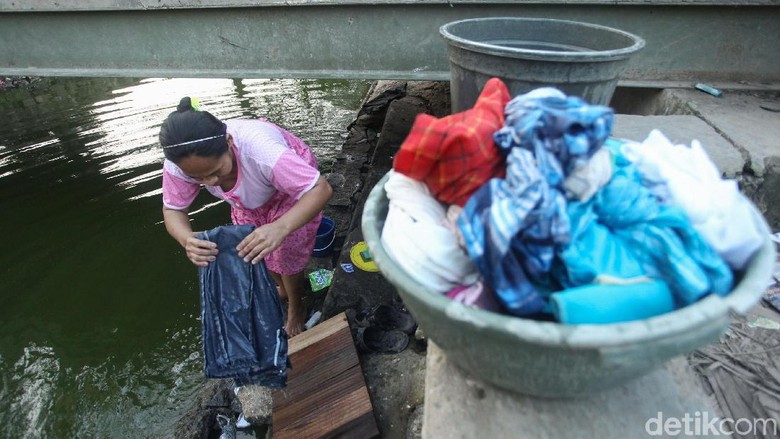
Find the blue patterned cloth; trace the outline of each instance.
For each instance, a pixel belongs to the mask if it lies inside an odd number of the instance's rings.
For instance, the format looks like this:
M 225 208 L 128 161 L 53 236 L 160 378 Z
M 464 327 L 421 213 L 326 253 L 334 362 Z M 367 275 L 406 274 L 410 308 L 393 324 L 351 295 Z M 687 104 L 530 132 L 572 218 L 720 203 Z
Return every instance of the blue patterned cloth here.
M 611 134 L 614 115 L 613 109 L 605 106 L 589 105 L 579 97 L 567 97 L 555 89 L 544 88 L 528 94 L 519 96 L 509 102 L 505 110 L 506 119 L 505 126 L 494 134 L 495 143 L 505 152 L 514 147 L 521 147 L 534 152 L 538 165 L 549 184 L 557 188 L 576 166 L 588 160 Z M 532 96 L 544 96 L 538 98 Z
M 565 200 L 561 197 L 551 197 L 549 186 L 535 165 L 532 153 L 524 149 L 514 148 L 507 159 L 507 179 L 492 179 L 471 196 L 459 217 L 458 224 L 467 246 L 467 251 L 486 281 L 497 294 L 504 307 L 511 313 L 520 316 L 540 312 L 545 303 L 542 297 L 528 280 L 528 275 L 536 277 L 548 272 L 555 254 L 553 243 L 568 240 L 568 219 L 565 213 Z
M 546 300 L 532 283 L 545 283 L 556 253 L 556 247 L 568 243 L 570 236 L 570 224 L 566 209 L 566 201 L 561 189 L 562 182 L 576 164 L 589 158 L 610 134 L 613 112 L 607 107 L 589 105 L 579 98 L 568 98 L 555 89 L 545 88 L 514 98 L 505 109 L 506 119 L 505 126 L 495 133 L 494 140 L 507 157 L 507 175 L 505 179 L 492 179 L 471 196 L 458 220 L 469 254 L 485 279 L 496 292 L 503 305 L 511 313 L 520 316 L 541 312 Z

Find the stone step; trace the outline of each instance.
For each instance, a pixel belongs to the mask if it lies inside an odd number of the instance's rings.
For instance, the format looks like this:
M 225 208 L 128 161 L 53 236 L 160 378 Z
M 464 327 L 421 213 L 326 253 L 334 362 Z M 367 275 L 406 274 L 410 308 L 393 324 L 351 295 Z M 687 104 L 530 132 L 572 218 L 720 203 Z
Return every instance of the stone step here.
M 676 144 L 690 145 L 693 140 L 699 140 L 711 159 L 726 178 L 734 178 L 741 173 L 745 165 L 745 161 L 739 151 L 713 128 L 697 116 L 689 115 L 666 115 L 654 116 L 623 115 L 617 114 L 612 134 L 615 137 L 642 142 L 652 130 L 658 129 L 671 141 Z
M 705 429 L 708 422 L 719 415 L 714 409 L 715 405 L 704 392 L 695 374 L 682 357 L 675 358 L 664 367 L 624 385 L 588 397 L 568 399 L 546 399 L 513 393 L 496 387 L 464 372 L 451 362 L 439 347 L 429 340 L 425 380 L 426 386 L 422 438 L 511 438 L 516 437 L 539 438 L 585 438 L 618 439 L 658 436 L 684 436 L 686 432 L 704 438 L 717 436 L 710 430 Z

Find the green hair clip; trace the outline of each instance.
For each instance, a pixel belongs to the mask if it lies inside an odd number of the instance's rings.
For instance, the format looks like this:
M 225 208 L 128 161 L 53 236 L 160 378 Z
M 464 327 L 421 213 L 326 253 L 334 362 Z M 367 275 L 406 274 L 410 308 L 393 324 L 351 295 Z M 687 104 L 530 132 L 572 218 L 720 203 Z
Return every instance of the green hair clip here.
M 196 97 L 194 98 L 190 98 L 191 102 L 191 107 L 196 111 L 200 111 L 199 99 Z

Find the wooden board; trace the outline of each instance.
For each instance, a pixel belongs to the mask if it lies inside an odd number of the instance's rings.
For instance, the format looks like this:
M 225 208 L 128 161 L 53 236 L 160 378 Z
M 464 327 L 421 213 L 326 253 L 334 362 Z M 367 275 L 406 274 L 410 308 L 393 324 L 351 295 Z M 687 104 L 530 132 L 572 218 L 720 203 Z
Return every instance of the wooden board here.
M 296 439 L 315 438 L 370 438 L 379 436 L 371 403 L 345 314 L 342 313 L 289 340 L 288 354 L 292 367 L 288 372 L 287 388 L 273 390 L 273 438 L 278 439 L 292 438 Z

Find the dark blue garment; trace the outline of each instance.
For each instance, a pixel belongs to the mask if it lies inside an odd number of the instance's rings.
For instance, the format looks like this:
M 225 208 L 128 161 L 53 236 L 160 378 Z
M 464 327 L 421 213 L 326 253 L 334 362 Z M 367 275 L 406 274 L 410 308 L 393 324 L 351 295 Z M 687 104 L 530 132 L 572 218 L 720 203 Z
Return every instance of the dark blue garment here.
M 212 378 L 235 378 L 242 384 L 257 384 L 274 388 L 286 387 L 287 351 L 287 335 L 284 329 L 284 312 L 275 286 L 263 262 L 254 265 L 245 262 L 237 254 L 236 247 L 255 227 L 247 225 L 218 227 L 200 234 L 199 238 L 217 243 L 219 252 L 215 261 L 199 269 L 201 300 L 201 311 L 205 376 Z

